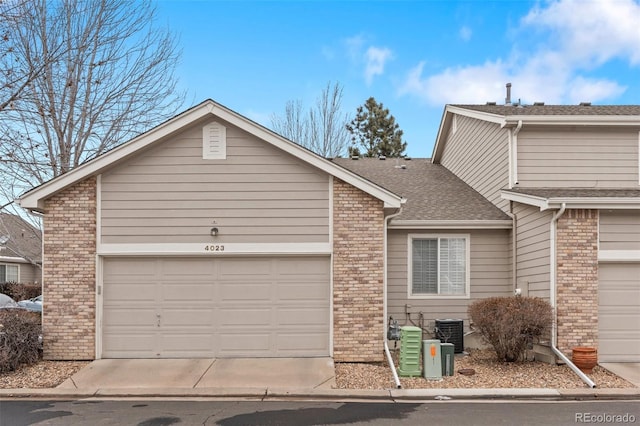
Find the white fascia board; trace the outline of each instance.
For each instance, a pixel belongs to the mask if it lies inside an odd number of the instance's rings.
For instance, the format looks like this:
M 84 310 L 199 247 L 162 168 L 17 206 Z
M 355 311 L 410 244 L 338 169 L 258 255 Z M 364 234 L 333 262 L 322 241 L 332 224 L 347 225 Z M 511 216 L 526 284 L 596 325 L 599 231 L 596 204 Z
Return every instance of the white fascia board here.
M 542 210 L 548 209 L 548 203 L 546 198 L 523 194 L 504 191 L 501 191 L 501 198 L 504 199 L 538 207 Z
M 599 115 L 511 115 L 505 117 L 505 126 L 516 126 L 520 120 L 525 124 L 532 125 L 567 125 L 610 126 L 640 126 L 640 116 L 629 115 L 623 116 Z
M 97 254 L 101 256 L 125 256 L 129 255 L 152 256 L 183 256 L 187 255 L 212 256 L 255 255 L 328 255 L 332 253 L 331 244 L 327 243 L 226 243 L 205 242 L 201 243 L 165 243 L 101 244 L 97 247 Z
M 598 255 L 598 262 L 640 262 L 640 250 L 599 250 Z
M 459 229 L 511 229 L 513 224 L 511 219 L 505 220 L 434 220 L 430 221 L 426 220 L 393 220 L 388 224 L 388 229 L 446 229 L 450 230 Z
M 628 198 L 606 197 L 600 198 L 549 198 L 547 202 L 548 207 L 546 208 L 555 209 L 560 208 L 562 204 L 566 204 L 566 208 L 579 209 L 636 209 L 640 208 L 640 198 Z
M 218 104 L 211 100 L 207 100 L 199 105 L 156 127 L 147 132 L 79 167 L 30 191 L 17 201 L 23 208 L 39 210 L 43 208 L 43 200 L 48 196 L 87 177 L 98 173 L 102 170 L 116 162 L 133 154 L 142 149 L 206 116 L 218 117 L 296 157 L 309 164 L 350 184 L 384 202 L 385 208 L 399 208 L 403 202 L 401 197 L 343 168 L 280 136 L 258 124 Z
M 504 199 L 538 207 L 542 211 L 550 209 L 557 209 L 561 208 L 563 204 L 568 208 L 573 209 L 636 209 L 640 208 L 640 198 L 608 197 L 557 197 L 547 198 L 524 194 L 501 191 L 501 198 Z
M 24 258 L 18 257 L 4 256 L 0 256 L 0 263 L 4 262 L 7 263 L 31 263 Z

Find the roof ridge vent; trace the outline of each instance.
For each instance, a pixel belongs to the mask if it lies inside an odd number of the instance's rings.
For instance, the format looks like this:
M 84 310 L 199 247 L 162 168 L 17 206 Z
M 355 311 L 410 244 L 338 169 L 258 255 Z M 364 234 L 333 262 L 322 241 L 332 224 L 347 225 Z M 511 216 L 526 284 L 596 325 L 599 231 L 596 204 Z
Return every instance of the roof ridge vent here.
M 386 156 L 382 155 L 379 155 L 378 158 L 380 160 L 386 160 Z
M 498 104 L 494 101 L 488 101 L 487 100 L 486 105 L 490 106 L 494 106 Z
M 590 102 L 580 102 L 579 106 L 590 106 L 593 104 Z
M 544 106 L 545 104 L 545 102 L 537 101 L 538 102 L 534 102 L 533 105 L 534 106 Z

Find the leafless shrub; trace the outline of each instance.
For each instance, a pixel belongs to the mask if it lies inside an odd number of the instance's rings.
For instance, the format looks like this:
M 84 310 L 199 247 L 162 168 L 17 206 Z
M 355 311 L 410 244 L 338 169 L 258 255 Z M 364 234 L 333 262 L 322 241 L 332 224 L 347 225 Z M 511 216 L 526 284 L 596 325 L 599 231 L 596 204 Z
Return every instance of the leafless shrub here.
M 494 349 L 499 359 L 508 362 L 519 361 L 523 356 L 530 341 L 537 339 L 550 329 L 553 321 L 552 306 L 543 299 L 526 297 L 493 297 L 476 301 L 469 306 L 468 312 L 473 324 L 473 328 L 478 331 L 481 335 Z
M 40 314 L 16 309 L 0 310 L 0 373 L 16 370 L 22 364 L 31 364 L 39 361 L 40 351 L 41 321 Z
M 0 282 L 0 293 L 4 294 L 8 296 L 17 301 L 34 298 L 42 294 L 42 288 L 40 284 L 29 284 L 13 282 Z

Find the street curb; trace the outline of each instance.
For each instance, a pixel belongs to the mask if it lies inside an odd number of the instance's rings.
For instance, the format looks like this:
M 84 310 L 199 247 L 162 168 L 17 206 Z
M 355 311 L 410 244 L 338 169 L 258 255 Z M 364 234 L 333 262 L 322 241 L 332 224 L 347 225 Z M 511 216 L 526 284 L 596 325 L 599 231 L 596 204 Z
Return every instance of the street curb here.
M 37 398 L 62 399 L 83 398 L 205 398 L 267 400 L 323 400 L 346 401 L 412 402 L 442 400 L 513 400 L 615 400 L 640 399 L 640 388 L 610 389 L 551 389 L 529 388 L 443 389 L 395 389 L 379 390 L 325 389 L 257 388 L 111 388 L 102 389 L 45 388 L 41 389 L 0 389 L 0 398 Z

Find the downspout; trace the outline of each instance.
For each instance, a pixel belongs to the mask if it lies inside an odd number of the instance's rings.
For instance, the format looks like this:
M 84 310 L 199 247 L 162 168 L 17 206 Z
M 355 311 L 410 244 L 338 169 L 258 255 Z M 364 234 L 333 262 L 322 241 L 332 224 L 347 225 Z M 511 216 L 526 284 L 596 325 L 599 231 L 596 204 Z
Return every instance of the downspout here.
M 595 388 L 596 384 L 574 364 L 556 347 L 557 341 L 557 320 L 556 297 L 556 233 L 557 221 L 564 213 L 566 209 L 566 203 L 562 203 L 561 208 L 553 214 L 550 227 L 550 300 L 554 315 L 552 327 L 552 337 L 551 347 L 552 351 L 567 365 L 591 388 Z
M 383 344 L 388 363 L 391 369 L 396 386 L 399 390 L 402 387 L 398 377 L 388 346 L 387 339 L 386 330 L 388 326 L 387 321 L 387 245 L 388 235 L 387 237 L 388 227 L 388 222 L 402 213 L 402 205 L 405 201 L 404 198 L 401 202 L 401 206 L 395 213 L 385 216 L 384 221 L 383 250 L 383 316 L 384 320 L 383 325 Z
M 518 184 L 518 146 L 517 137 L 519 133 L 522 128 L 523 124 L 522 120 L 519 120 L 517 125 L 513 132 L 513 136 L 512 140 L 513 146 L 512 159 L 513 163 L 512 167 L 513 169 L 512 171 L 513 175 L 512 177 L 514 186 Z
M 514 294 L 517 294 L 517 259 L 517 218 L 513 212 L 513 203 L 514 202 L 510 201 L 510 212 L 506 212 L 504 213 L 512 219 L 512 242 L 511 240 L 512 249 L 512 276 L 513 288 Z

